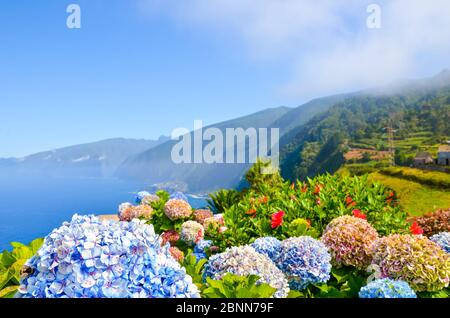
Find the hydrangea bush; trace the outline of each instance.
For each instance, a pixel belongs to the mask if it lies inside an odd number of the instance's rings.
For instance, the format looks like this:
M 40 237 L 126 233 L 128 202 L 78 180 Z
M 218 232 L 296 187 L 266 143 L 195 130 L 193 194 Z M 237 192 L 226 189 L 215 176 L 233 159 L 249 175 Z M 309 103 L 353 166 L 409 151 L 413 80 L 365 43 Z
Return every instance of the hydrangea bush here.
M 270 259 L 276 263 L 277 263 L 281 253 L 281 243 L 277 238 L 273 237 L 262 237 L 264 238 L 259 238 L 254 241 L 250 246 L 252 247 L 258 252 L 262 254 L 267 255 Z
M 205 220 L 206 219 L 211 218 L 213 217 L 213 213 L 209 210 L 205 209 L 199 209 L 194 212 L 194 220 L 203 225 Z
M 417 298 L 417 295 L 407 282 L 403 281 L 397 281 L 385 278 L 372 281 L 365 286 L 361 288 L 359 294 L 359 298 Z
M 134 217 L 132 209 L 133 205 L 132 204 L 128 202 L 123 202 L 125 203 L 121 203 L 118 208 L 118 216 L 120 220 L 125 221 L 131 221 L 133 218 Z
M 202 259 L 207 259 L 208 257 L 206 253 L 206 250 L 210 248 L 212 245 L 212 241 L 210 240 L 205 240 L 201 239 L 203 240 L 198 241 L 195 246 L 194 249 L 192 256 L 193 255 L 195 256 L 197 261 L 201 260 Z
M 59 228 L 54 230 L 46 237 L 43 245 L 39 250 L 36 256 L 27 261 L 27 275 L 21 279 L 19 291 L 22 297 L 43 298 L 55 298 L 68 297 L 72 298 L 87 297 L 125 298 L 132 297 L 140 298 L 173 297 L 199 297 L 199 292 L 192 279 L 172 256 L 169 251 L 169 245 L 162 246 L 159 237 L 155 234 L 152 226 L 136 219 L 129 222 L 100 221 L 97 217 L 75 215 L 70 222 L 66 222 Z
M 223 215 L 221 214 L 217 214 L 212 217 L 211 217 L 204 219 L 203 224 L 206 234 L 210 236 L 214 236 L 222 230 L 220 229 L 224 227 L 224 222 Z
M 378 236 L 377 231 L 365 220 L 360 218 L 349 216 L 341 216 L 331 221 L 326 228 L 321 239 L 321 240 L 329 249 L 332 256 L 332 264 L 338 268 L 342 266 L 353 266 L 361 270 L 366 268 L 371 262 L 371 248 Z
M 309 284 L 324 283 L 328 281 L 330 277 L 331 265 L 331 257 L 325 245 L 321 242 L 308 236 L 300 236 L 287 239 L 281 242 L 281 248 L 280 255 L 277 262 L 278 266 L 288 278 L 291 289 L 300 290 L 306 288 Z
M 131 221 L 132 219 L 139 218 L 144 218 L 148 220 L 151 220 L 153 213 L 154 212 L 152 207 L 148 205 L 142 205 L 134 206 L 130 203 L 126 202 L 128 203 L 123 203 L 119 206 L 118 213 L 119 220 L 124 221 Z
M 375 276 L 381 278 L 385 277 L 407 281 L 413 289 L 418 292 L 425 291 L 432 292 L 441 290 L 449 285 L 450 277 L 450 255 L 445 252 L 436 244 L 424 236 L 420 235 L 404 235 L 394 234 L 378 239 L 373 246 L 373 259 L 371 268 L 375 270 Z
M 425 235 L 429 237 L 436 234 L 443 232 L 450 232 L 450 208 L 448 209 L 439 209 L 431 213 L 428 213 L 422 216 L 412 218 L 411 221 L 417 222 L 417 223 L 423 230 Z
M 169 249 L 169 251 L 173 258 L 179 262 L 183 261 L 184 259 L 184 255 L 183 251 L 181 251 L 178 247 L 172 246 Z
M 208 262 L 205 266 L 204 273 L 204 277 L 210 277 L 215 280 L 219 280 L 227 273 L 235 274 L 239 276 L 256 275 L 261 278 L 257 281 L 260 283 L 266 283 L 268 284 L 277 290 L 272 297 L 282 298 L 287 296 L 289 292 L 289 287 L 288 282 L 285 276 L 267 256 L 259 253 L 252 246 L 229 247 L 225 252 L 211 256 Z
M 167 243 L 168 243 L 172 246 L 176 245 L 176 244 L 180 239 L 180 235 L 177 231 L 173 230 L 171 230 L 164 232 L 162 235 L 161 233 L 162 243 L 163 245 Z
M 141 199 L 140 204 L 151 205 L 154 203 L 155 203 L 160 201 L 160 197 L 159 197 L 155 194 L 149 194 L 142 198 L 142 201 Z
M 152 196 L 151 195 L 149 192 L 145 191 L 141 191 L 137 193 L 136 196 L 135 200 L 136 204 L 141 204 L 143 199 L 148 196 Z
M 199 223 L 195 221 L 187 221 L 182 224 L 181 229 L 181 240 L 185 242 L 187 244 L 192 246 L 204 238 L 204 230 L 203 226 Z
M 212 245 L 212 241 L 210 240 L 202 240 L 198 241 L 194 249 L 194 252 L 197 253 L 205 253 L 206 251 L 206 249 L 210 248 Z
M 430 239 L 441 247 L 445 252 L 450 253 L 450 232 L 441 232 L 441 233 L 433 235 Z
M 189 218 L 190 217 L 192 213 L 192 209 L 188 202 L 185 201 L 180 199 L 169 199 L 164 206 L 164 212 L 167 217 L 172 221 Z

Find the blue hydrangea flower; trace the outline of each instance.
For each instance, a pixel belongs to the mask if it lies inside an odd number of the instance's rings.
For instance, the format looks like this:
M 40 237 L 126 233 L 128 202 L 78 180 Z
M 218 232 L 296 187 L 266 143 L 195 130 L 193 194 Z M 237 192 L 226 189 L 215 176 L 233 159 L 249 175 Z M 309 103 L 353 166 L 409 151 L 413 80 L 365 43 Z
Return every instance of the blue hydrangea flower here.
M 441 247 L 445 252 L 450 253 L 450 232 L 441 232 L 430 237 L 430 239 Z
M 198 262 L 203 259 L 207 259 L 207 255 L 205 253 L 201 252 L 195 252 L 191 255 L 194 255 L 196 257 L 196 261 Z
M 289 281 L 290 288 L 296 290 L 301 290 L 305 288 L 310 284 L 320 283 L 324 283 L 328 281 L 330 277 L 331 265 L 331 257 L 325 245 L 320 241 L 308 236 L 303 236 L 299 237 L 295 237 L 284 240 L 281 244 L 281 250 L 277 265 L 287 277 Z
M 177 199 L 182 200 L 188 202 L 188 197 L 184 194 L 181 192 L 175 192 L 170 195 L 170 199 Z
M 234 247 L 228 248 L 225 252 L 213 255 L 209 259 L 204 269 L 203 278 L 210 277 L 215 280 L 220 280 L 225 274 L 229 273 L 240 276 L 255 275 L 260 276 L 259 283 L 266 283 L 278 290 L 272 296 L 276 298 L 282 298 L 287 296 L 289 292 L 289 286 L 286 277 L 266 255 L 258 253 L 252 246 L 246 246 Z
M 281 250 L 281 243 L 277 238 L 273 237 L 263 237 L 255 240 L 250 246 L 251 246 L 258 252 L 262 254 L 267 255 L 270 259 L 276 263 L 278 260 L 280 256 Z
M 386 278 L 385 278 L 372 281 L 365 286 L 361 288 L 359 294 L 359 298 L 417 298 L 417 296 L 413 289 L 409 286 L 407 282 L 398 280 L 398 281 Z
M 32 273 L 21 280 L 19 291 L 22 297 L 31 298 L 59 298 L 63 297 L 78 298 L 84 297 L 95 298 L 128 298 L 133 297 L 154 298 L 189 297 L 200 297 L 199 292 L 192 279 L 170 254 L 168 244 L 162 247 L 159 237 L 155 233 L 152 225 L 148 225 L 136 219 L 130 222 L 100 221 L 97 217 L 75 215 L 70 222 L 64 222 L 60 228 L 54 230 L 46 237 L 43 245 L 34 257 L 27 261 L 26 265 L 32 269 Z
M 141 204 L 142 200 L 147 196 L 148 196 L 152 195 L 148 192 L 146 191 L 141 191 L 137 193 L 135 200 L 136 204 Z
M 194 253 L 204 253 L 207 248 L 211 247 L 212 243 L 212 241 L 210 240 L 200 240 L 196 245 L 194 248 Z

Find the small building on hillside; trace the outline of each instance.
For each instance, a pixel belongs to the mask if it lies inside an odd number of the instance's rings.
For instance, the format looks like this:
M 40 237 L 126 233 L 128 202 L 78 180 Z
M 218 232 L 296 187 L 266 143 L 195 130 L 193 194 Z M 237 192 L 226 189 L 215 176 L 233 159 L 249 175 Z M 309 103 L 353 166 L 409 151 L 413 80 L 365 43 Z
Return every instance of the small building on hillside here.
M 450 166 L 450 145 L 441 145 L 438 150 L 438 156 L 437 163 L 440 165 Z
M 422 166 L 435 163 L 434 162 L 434 160 L 430 153 L 426 152 L 419 152 L 414 159 L 414 166 Z

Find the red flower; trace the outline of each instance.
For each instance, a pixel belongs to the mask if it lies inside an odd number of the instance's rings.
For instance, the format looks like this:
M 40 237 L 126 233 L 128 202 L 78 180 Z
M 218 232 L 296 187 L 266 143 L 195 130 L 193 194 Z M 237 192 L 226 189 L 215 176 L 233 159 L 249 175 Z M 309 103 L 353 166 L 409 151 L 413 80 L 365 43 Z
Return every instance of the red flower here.
M 358 209 L 353 210 L 352 212 L 354 216 L 355 217 L 360 218 L 366 220 L 366 218 L 367 218 L 365 214 L 364 214 Z
M 247 211 L 246 214 L 253 218 L 257 217 L 256 216 L 257 211 L 255 209 L 251 209 Z
M 314 195 L 318 195 L 320 192 L 322 188 L 322 187 L 321 185 L 317 185 L 316 184 L 315 189 L 313 193 Z
M 306 184 L 302 187 L 301 191 L 304 193 L 306 193 L 308 189 L 307 185 Z
M 285 213 L 284 211 L 280 210 L 279 212 L 272 214 L 271 221 L 271 225 L 272 229 L 274 229 L 278 227 L 282 224 L 283 220 L 283 217 Z
M 309 227 L 311 227 L 311 221 L 308 219 L 306 219 L 306 221 Z
M 346 198 L 346 202 L 347 206 L 355 206 L 356 204 L 350 196 L 347 196 Z
M 386 200 L 387 203 L 391 203 L 394 198 L 395 194 L 393 191 L 391 191 L 388 196 Z
M 265 196 L 259 199 L 259 203 L 260 203 L 264 204 L 268 202 L 268 198 L 269 197 Z
M 417 222 L 413 222 L 411 226 L 410 227 L 410 232 L 414 235 L 418 235 L 423 234 L 423 229 L 419 226 Z
M 316 202 L 317 205 L 321 205 L 321 200 L 319 199 L 317 199 Z

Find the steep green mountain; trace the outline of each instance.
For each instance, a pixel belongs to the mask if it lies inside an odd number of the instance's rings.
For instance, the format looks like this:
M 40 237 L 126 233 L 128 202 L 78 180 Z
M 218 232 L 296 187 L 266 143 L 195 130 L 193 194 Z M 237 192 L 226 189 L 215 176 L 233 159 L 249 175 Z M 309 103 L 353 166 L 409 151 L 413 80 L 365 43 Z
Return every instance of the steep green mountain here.
M 124 179 L 131 179 L 154 183 L 176 182 L 178 186 L 187 191 L 196 192 L 209 191 L 221 188 L 235 187 L 241 180 L 245 171 L 249 168 L 251 164 L 187 164 L 177 165 L 172 163 L 170 156 L 173 145 L 177 142 L 169 141 L 161 145 L 143 153 L 131 157 L 118 169 L 117 176 Z M 294 108 L 281 107 L 268 109 L 250 115 L 208 126 L 217 128 L 224 132 L 226 128 L 235 128 L 240 127 L 245 129 L 250 127 L 259 128 L 279 128 L 280 136 L 294 136 L 297 129 L 307 122 L 315 115 L 326 110 L 336 103 L 359 93 L 330 96 L 316 99 Z M 246 144 L 245 147 L 247 154 L 250 146 Z
M 357 92 L 352 94 L 343 94 L 330 96 L 314 99 L 306 103 L 294 108 L 278 119 L 272 123 L 272 127 L 276 127 L 280 129 L 280 135 L 284 135 L 293 136 L 300 126 L 306 123 L 313 117 L 317 114 L 327 110 L 333 105 L 351 96 L 359 94 Z M 285 137 L 288 139 L 290 137 Z
M 285 135 L 280 142 L 283 146 L 281 153 L 281 168 L 283 176 L 290 179 L 298 178 L 303 179 L 320 173 L 336 171 L 344 162 L 343 154 L 349 147 L 364 147 L 383 150 L 387 147 L 385 128 L 390 125 L 395 131 L 395 139 L 402 140 L 416 134 L 427 136 L 417 147 L 423 147 L 427 144 L 436 144 L 450 136 L 450 71 L 444 71 L 434 77 L 426 80 L 404 81 L 388 87 L 368 90 L 347 98 L 337 103 L 327 110 L 315 116 L 305 124 L 295 129 L 295 135 L 289 134 Z

